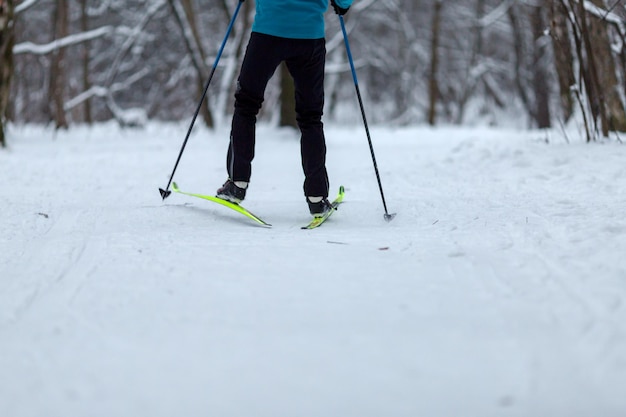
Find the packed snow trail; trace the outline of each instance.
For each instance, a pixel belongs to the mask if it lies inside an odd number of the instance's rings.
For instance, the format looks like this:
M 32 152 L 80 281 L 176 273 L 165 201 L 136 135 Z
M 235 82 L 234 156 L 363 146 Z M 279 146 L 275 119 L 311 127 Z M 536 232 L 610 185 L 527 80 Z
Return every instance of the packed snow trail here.
M 297 136 L 293 131 L 263 127 L 258 130 L 257 155 L 245 206 L 273 224 L 272 230 L 253 226 L 248 219 L 219 206 L 176 194 L 162 202 L 157 188 L 166 184 L 185 126 L 152 124 L 145 130 L 120 130 L 111 125 L 54 133 L 44 128 L 12 127 L 9 150 L 0 151 L 0 177 L 4 183 L 0 211 L 0 415 L 17 417 L 44 416 L 257 416 L 413 417 L 417 416 L 626 417 L 626 332 L 626 219 L 626 147 L 616 144 L 564 143 L 559 134 L 488 129 L 372 129 L 372 135 L 389 210 L 399 215 L 387 224 L 362 129 L 327 128 L 331 190 L 344 183 L 348 197 L 324 227 L 311 231 L 299 230 L 309 217 L 304 199 Z M 210 132 L 197 128 L 189 142 L 175 178 L 191 190 L 212 193 L 223 181 L 228 131 Z

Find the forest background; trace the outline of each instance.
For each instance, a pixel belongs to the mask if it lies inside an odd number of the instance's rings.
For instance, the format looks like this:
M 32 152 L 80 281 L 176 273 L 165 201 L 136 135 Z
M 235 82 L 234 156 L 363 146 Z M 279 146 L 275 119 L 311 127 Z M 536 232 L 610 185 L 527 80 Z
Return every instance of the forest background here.
M 499 125 L 504 120 L 514 120 L 525 128 L 561 127 L 576 119 L 589 141 L 626 129 L 626 5 L 620 0 L 356 0 L 345 19 L 362 93 L 372 122 L 396 125 L 430 124 Z M 176 121 L 192 118 L 238 0 L 0 0 L 0 142 L 4 145 L 6 123 L 52 124 L 57 128 L 114 120 L 125 126 L 143 126 L 150 120 Z M 246 0 L 243 4 L 216 72 L 200 117 L 209 127 L 228 123 L 237 74 L 254 16 L 254 0 Z M 354 86 L 337 17 L 330 9 L 327 15 L 327 37 L 326 120 L 357 123 L 360 118 L 354 96 Z M 292 81 L 283 67 L 268 89 L 261 119 L 279 125 L 295 125 Z

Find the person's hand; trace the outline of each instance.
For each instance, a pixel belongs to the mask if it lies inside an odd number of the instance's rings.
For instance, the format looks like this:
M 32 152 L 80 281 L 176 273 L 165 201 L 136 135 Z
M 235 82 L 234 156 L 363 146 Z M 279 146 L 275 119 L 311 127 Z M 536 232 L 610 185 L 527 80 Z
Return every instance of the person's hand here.
M 331 2 L 331 4 L 336 14 L 341 16 L 346 14 L 348 12 L 349 8 L 350 7 L 344 8 L 340 7 L 335 1 L 336 0 L 330 0 Z

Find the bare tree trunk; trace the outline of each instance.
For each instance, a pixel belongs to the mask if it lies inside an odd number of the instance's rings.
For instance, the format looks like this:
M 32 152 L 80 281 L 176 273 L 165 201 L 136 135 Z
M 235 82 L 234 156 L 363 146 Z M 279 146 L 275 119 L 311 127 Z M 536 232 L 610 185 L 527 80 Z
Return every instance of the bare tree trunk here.
M 616 73 L 616 67 L 611 48 L 611 41 L 608 34 L 608 24 L 604 19 L 600 19 L 594 15 L 590 15 L 588 21 L 589 45 L 593 50 L 597 72 L 598 84 L 600 95 L 600 100 L 606 114 L 606 122 L 607 126 L 603 128 L 603 133 L 606 131 L 605 137 L 608 133 L 608 130 L 617 130 L 626 131 L 626 113 L 619 94 L 620 87 Z M 598 0 L 591 0 L 592 3 L 601 8 L 605 7 L 603 2 Z
M 50 70 L 50 96 L 52 106 L 51 113 L 57 129 L 67 129 L 68 125 L 64 108 L 64 98 L 66 84 L 65 61 L 65 48 L 60 48 L 52 54 L 52 60 Z M 57 0 L 54 16 L 54 39 L 60 39 L 65 37 L 69 34 L 68 27 L 68 4 L 67 0 Z
M 174 13 L 174 15 L 181 29 L 187 50 L 191 57 L 193 65 L 196 70 L 197 76 L 198 97 L 201 97 L 209 77 L 209 72 L 205 62 L 206 55 L 201 45 L 200 37 L 195 19 L 195 12 L 191 0 L 169 0 L 170 5 Z M 208 97 L 202 104 L 201 114 L 205 122 L 208 127 L 214 127 L 213 115 L 210 108 Z
M 5 116 L 8 104 L 10 92 L 10 85 L 13 72 L 13 56 L 14 34 L 14 0 L 0 0 L 0 146 L 5 147 L 5 136 L 4 132 Z
M 523 68 L 525 68 L 524 57 L 526 54 L 523 34 L 524 32 L 520 25 L 518 6 L 513 5 L 509 8 L 507 13 L 510 21 L 513 34 L 513 38 L 515 61 L 514 65 L 515 71 L 514 83 L 520 98 L 530 116 L 534 119 L 534 110 L 527 89 L 527 85 L 525 81 Z
M 572 61 L 573 66 L 577 64 L 578 72 L 578 77 L 576 85 L 573 89 L 580 107 L 588 142 L 596 139 L 595 133 L 597 129 L 592 130 L 589 120 L 595 114 L 594 105 L 595 95 L 594 85 L 590 82 L 589 71 L 587 70 L 588 64 L 586 60 L 584 42 L 583 36 L 581 32 L 586 29 L 586 25 L 584 25 L 573 4 L 568 0 L 559 0 L 569 21 L 574 42 L 577 61 Z
M 89 76 L 90 50 L 90 44 L 87 40 L 82 46 L 83 50 L 82 58 L 83 62 L 83 87 L 84 91 L 89 91 L 91 87 L 91 84 Z M 89 20 L 87 12 L 87 0 L 81 0 L 81 32 L 87 32 L 89 28 Z M 84 112 L 84 121 L 89 125 L 93 124 L 93 119 L 90 99 L 86 99 L 83 104 Z
M 550 90 L 548 82 L 548 76 L 546 54 L 546 46 L 547 42 L 543 42 L 545 26 L 544 24 L 543 7 L 539 6 L 534 6 L 530 18 L 532 23 L 534 44 L 533 47 L 533 86 L 535 101 L 535 119 L 538 128 L 551 128 L 550 97 Z
M 596 49 L 599 45 L 593 45 L 586 9 L 582 0 L 578 5 L 577 13 L 580 24 L 581 35 L 586 61 L 584 77 L 586 82 L 590 98 L 592 112 L 597 127 L 597 118 L 600 117 L 600 126 L 604 137 L 608 137 L 608 127 L 606 109 L 604 105 L 605 98 L 598 72 L 598 64 L 596 56 Z M 583 61 L 581 54 L 581 62 Z
M 475 92 L 481 80 L 482 74 L 479 76 L 476 68 L 480 65 L 480 61 L 483 51 L 483 28 L 479 20 L 484 17 L 485 11 L 485 0 L 476 0 L 474 12 L 474 19 L 472 32 L 471 53 L 465 76 L 463 87 L 458 98 L 458 112 L 456 118 L 456 124 L 462 124 L 465 114 L 467 104 Z
M 236 80 L 238 76 L 241 63 L 245 53 L 247 43 L 249 39 L 248 35 L 251 27 L 253 18 L 254 2 L 250 1 L 245 1 L 242 6 L 239 18 L 233 28 L 232 35 L 232 40 L 230 44 L 235 46 L 230 48 L 230 59 L 228 63 L 224 68 L 222 74 L 220 88 L 216 107 L 219 111 L 220 119 L 223 119 L 227 114 L 234 104 L 234 92 L 236 88 Z M 227 5 L 224 5 L 225 15 L 232 20 L 232 14 Z
M 439 96 L 439 87 L 437 77 L 439 62 L 439 39 L 440 33 L 441 13 L 443 4 L 441 0 L 437 0 L 435 4 L 432 33 L 431 48 L 431 65 L 429 77 L 429 96 L 428 123 L 432 126 L 434 126 L 436 122 L 436 108 Z
M 573 52 L 571 46 L 571 41 L 567 26 L 567 19 L 566 15 L 567 11 L 561 3 L 551 0 L 547 0 L 550 5 L 551 32 L 555 63 L 555 69 L 558 80 L 561 109 L 564 121 L 567 122 L 573 114 L 574 106 L 574 101 L 572 93 L 572 89 L 576 83 L 573 67 L 574 59 Z

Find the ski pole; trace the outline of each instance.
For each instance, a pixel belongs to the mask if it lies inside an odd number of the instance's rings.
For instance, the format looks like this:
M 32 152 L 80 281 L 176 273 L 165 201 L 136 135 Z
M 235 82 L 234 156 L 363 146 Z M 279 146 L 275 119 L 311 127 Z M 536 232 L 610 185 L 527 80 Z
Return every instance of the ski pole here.
M 163 200 L 168 197 L 171 193 L 169 190 L 172 180 L 185 148 L 193 127 L 200 111 L 204 100 L 206 97 L 209 86 L 213 77 L 226 44 L 228 38 L 230 34 L 240 9 L 245 0 L 239 0 L 238 4 L 229 24 L 224 38 L 215 60 L 209 77 L 200 100 L 198 104 L 193 117 L 180 151 L 167 185 L 166 189 L 159 188 L 159 190 Z
M 340 22 L 345 44 L 347 54 L 351 69 L 357 96 L 364 125 L 368 141 L 376 176 L 385 212 L 384 219 L 389 222 L 395 217 L 396 213 L 390 214 L 388 212 L 380 176 L 376 160 L 373 146 L 367 122 L 362 99 L 357 78 L 347 34 L 344 22 L 343 16 L 339 15 Z

